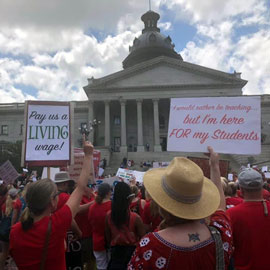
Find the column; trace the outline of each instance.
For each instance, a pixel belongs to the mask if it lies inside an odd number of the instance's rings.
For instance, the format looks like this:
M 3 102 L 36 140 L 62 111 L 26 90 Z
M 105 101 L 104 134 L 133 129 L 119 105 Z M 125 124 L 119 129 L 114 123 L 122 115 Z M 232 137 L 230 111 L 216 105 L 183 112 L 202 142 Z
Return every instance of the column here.
M 126 133 L 126 100 L 120 100 L 121 108 L 121 143 L 120 152 L 126 153 L 127 151 Z
M 158 105 L 159 99 L 153 99 L 153 107 L 154 125 L 154 152 L 160 152 L 162 151 L 160 143 L 160 139 L 159 122 L 159 107 Z
M 137 101 L 137 129 L 138 133 L 137 135 L 138 139 L 137 148 L 137 152 L 144 152 L 143 137 L 143 130 L 142 113 L 142 100 L 140 99 L 139 99 L 135 101 Z
M 90 129 L 89 137 L 89 141 L 93 143 L 94 145 L 94 127 L 91 128 L 91 124 L 89 123 L 93 123 L 94 117 L 94 101 L 90 100 L 89 99 L 88 105 L 89 103 L 88 108 L 88 124 L 89 126 L 87 127 L 89 131 Z
M 111 101 L 108 100 L 104 101 L 105 105 L 105 145 L 106 147 L 110 147 L 110 102 Z

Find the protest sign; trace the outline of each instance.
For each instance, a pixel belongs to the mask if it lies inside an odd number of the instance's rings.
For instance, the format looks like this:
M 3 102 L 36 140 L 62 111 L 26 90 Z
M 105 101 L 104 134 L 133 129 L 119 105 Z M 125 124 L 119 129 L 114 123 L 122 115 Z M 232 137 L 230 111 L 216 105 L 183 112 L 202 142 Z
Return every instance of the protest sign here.
M 96 184 L 99 185 L 103 183 L 107 183 L 111 186 L 114 187 L 119 181 L 120 183 L 120 179 L 116 176 L 112 177 L 101 179 L 96 180 Z
M 125 169 L 119 168 L 116 175 L 117 176 L 127 182 L 129 182 L 134 176 L 136 179 L 136 181 L 142 183 L 143 181 L 144 172 L 137 171 Z
M 211 145 L 218 153 L 243 154 L 260 154 L 261 150 L 261 118 L 260 97 L 202 97 L 198 98 L 179 98 L 171 99 L 170 115 L 168 133 L 168 138 L 167 151 L 197 152 L 207 152 L 207 146 Z
M 61 170 L 65 170 L 68 171 L 69 174 L 71 179 L 73 179 L 76 181 L 78 180 L 82 169 L 84 157 L 84 153 L 82 148 L 74 148 L 73 155 L 74 153 L 74 164 L 69 166 L 68 168 L 61 168 Z M 98 176 L 98 167 L 100 160 L 100 158 L 101 154 L 99 150 L 94 150 L 93 155 L 93 165 L 95 173 L 95 178 L 99 177 Z M 90 178 L 94 181 L 93 176 L 90 176 Z
M 67 244 L 66 251 L 66 269 L 69 270 L 83 270 L 83 267 L 81 259 L 82 247 L 81 240 L 75 240 L 74 242 L 74 234 L 72 231 L 68 231 L 67 233 L 66 240 L 66 246 Z
M 46 167 L 44 167 L 42 173 L 42 177 L 41 177 L 42 179 L 46 178 L 50 178 L 50 179 L 54 180 L 55 176 L 55 174 L 60 172 L 60 171 L 59 167 L 55 168 L 54 167 L 50 168 L 50 175 L 48 175 L 48 168 Z
M 228 181 L 233 181 L 233 174 L 229 173 L 228 176 Z
M 10 161 L 9 160 L 5 162 L 5 163 L 0 166 L 0 178 L 7 184 L 13 183 L 17 178 L 18 176 L 18 174 L 16 170 Z
M 264 173 L 266 179 L 270 179 L 270 172 L 265 172 L 267 173 Z
M 199 166 L 202 170 L 205 177 L 210 178 L 210 169 L 209 160 L 210 159 L 206 158 L 188 157 L 187 158 L 191 160 Z M 229 161 L 225 160 L 219 160 L 219 164 L 220 172 L 221 176 L 226 177 L 228 176 L 229 166 Z
M 25 133 L 24 156 L 25 163 L 31 166 L 63 166 L 70 163 L 71 132 L 70 124 L 70 104 L 67 102 L 58 102 L 36 101 L 27 101 L 26 106 L 25 122 L 26 124 Z
M 268 170 L 268 166 L 263 166 L 261 169 L 262 172 L 267 172 Z
M 168 166 L 170 162 L 153 162 L 153 168 L 160 168 L 167 167 Z

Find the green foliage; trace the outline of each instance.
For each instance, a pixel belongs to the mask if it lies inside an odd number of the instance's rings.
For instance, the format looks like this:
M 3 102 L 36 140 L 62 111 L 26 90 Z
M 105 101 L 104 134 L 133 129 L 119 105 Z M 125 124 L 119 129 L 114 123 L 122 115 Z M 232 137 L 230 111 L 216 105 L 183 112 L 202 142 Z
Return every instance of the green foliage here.
M 21 167 L 21 157 L 22 145 L 22 141 L 17 141 L 14 143 L 3 141 L 1 141 L 0 144 L 0 165 L 1 165 L 8 160 L 11 162 L 19 174 L 22 170 Z

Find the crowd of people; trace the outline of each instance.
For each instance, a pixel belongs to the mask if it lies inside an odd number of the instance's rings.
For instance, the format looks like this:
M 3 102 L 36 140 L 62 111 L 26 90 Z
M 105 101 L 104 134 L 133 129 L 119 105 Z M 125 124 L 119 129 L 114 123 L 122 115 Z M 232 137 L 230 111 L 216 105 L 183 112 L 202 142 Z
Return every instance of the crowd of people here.
M 260 171 L 250 168 L 243 168 L 233 183 L 220 175 L 218 154 L 209 146 L 210 179 L 205 177 L 200 167 L 185 157 L 175 157 L 167 167 L 148 170 L 144 176 L 143 185 L 139 185 L 134 178 L 128 183 L 119 181 L 114 188 L 105 182 L 98 186 L 89 183 L 93 153 L 93 144 L 84 141 L 84 162 L 79 180 L 75 183 L 66 172 L 58 172 L 53 180 L 45 179 L 30 181 L 23 186 L 12 185 L 6 186 L 2 184 L 0 188 L 1 221 L 0 226 L 0 237 L 2 249 L 0 260 L 0 270 L 4 269 L 7 256 L 11 256 L 19 270 L 34 270 L 38 269 L 59 270 L 66 270 L 66 236 L 68 231 L 72 230 L 76 239 L 80 239 L 82 269 L 190 269 L 239 269 L 262 270 L 270 269 L 267 254 L 270 247 L 270 196 L 268 184 Z

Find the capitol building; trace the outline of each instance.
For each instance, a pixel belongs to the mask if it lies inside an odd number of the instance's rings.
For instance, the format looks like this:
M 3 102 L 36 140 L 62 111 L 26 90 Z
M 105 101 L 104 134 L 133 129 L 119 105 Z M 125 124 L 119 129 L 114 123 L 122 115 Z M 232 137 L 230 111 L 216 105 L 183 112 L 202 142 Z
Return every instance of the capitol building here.
M 167 136 L 169 119 L 170 103 L 170 98 L 199 97 L 230 97 L 242 95 L 242 88 L 249 82 L 241 77 L 241 72 L 228 73 L 187 62 L 175 51 L 173 42 L 169 36 L 163 35 L 158 27 L 159 14 L 148 10 L 141 18 L 144 24 L 142 34 L 134 39 L 133 44 L 130 44 L 129 53 L 123 61 L 123 69 L 101 78 L 94 78 L 89 74 L 88 84 L 84 88 L 88 101 L 71 101 L 74 108 L 74 123 L 73 133 L 75 147 L 79 147 L 81 142 L 80 137 L 80 128 L 89 127 L 89 123 L 96 119 L 97 123 L 90 137 L 96 148 L 101 151 L 102 157 L 107 159 L 108 170 L 118 168 L 123 158 L 132 159 L 137 164 L 143 161 L 170 161 L 175 155 L 199 157 L 204 156 L 200 153 L 167 152 Z M 231 155 L 221 155 L 222 159 L 230 161 L 230 169 L 238 169 L 242 164 L 246 165 L 251 159 L 254 164 L 270 160 L 270 95 L 261 95 L 262 153 L 257 156 Z M 9 142 L 13 142 L 23 139 L 24 103 L 13 103 L 11 104 L 0 104 L 0 145 Z

